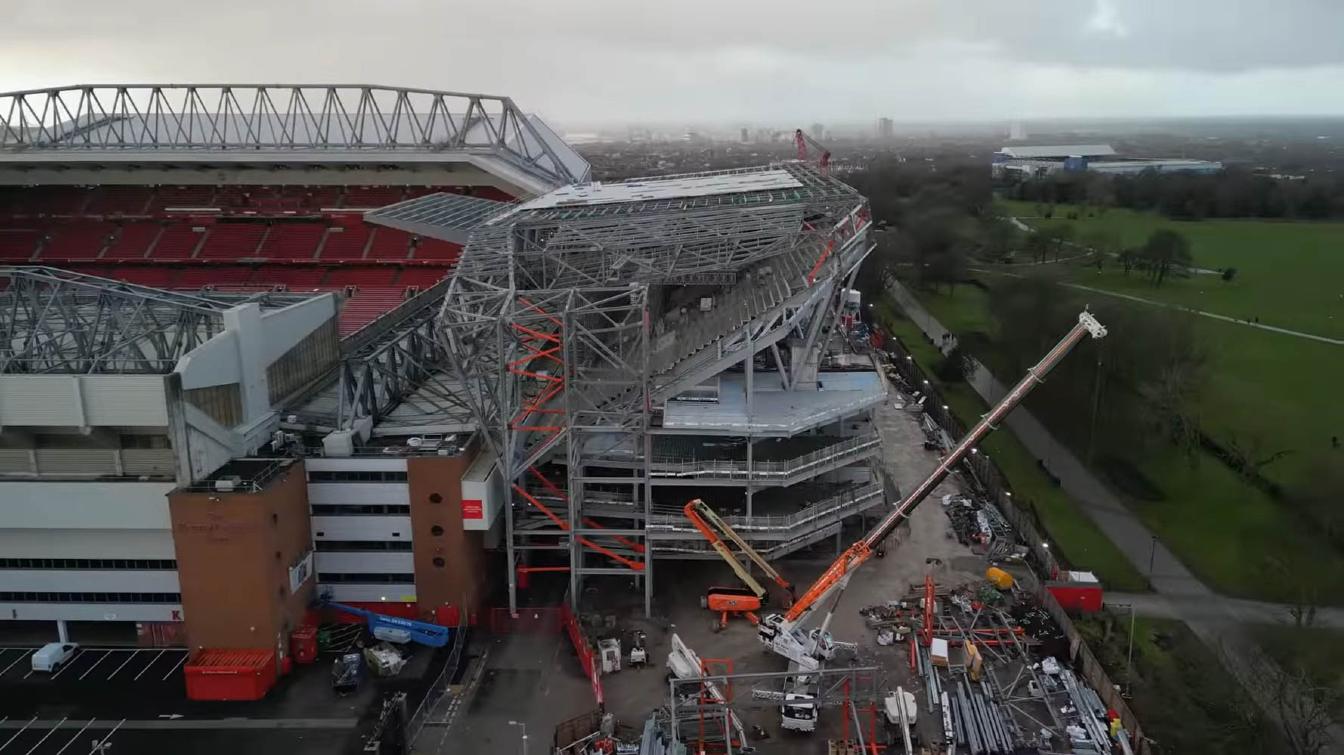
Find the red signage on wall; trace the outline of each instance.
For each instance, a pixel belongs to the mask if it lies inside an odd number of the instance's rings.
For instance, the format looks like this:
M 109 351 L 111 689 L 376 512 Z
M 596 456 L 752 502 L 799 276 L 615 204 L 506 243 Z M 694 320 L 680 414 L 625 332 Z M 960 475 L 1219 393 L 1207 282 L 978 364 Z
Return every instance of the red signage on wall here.
M 463 520 L 471 519 L 480 520 L 484 518 L 482 500 L 478 499 L 463 499 L 461 503 L 461 509 Z

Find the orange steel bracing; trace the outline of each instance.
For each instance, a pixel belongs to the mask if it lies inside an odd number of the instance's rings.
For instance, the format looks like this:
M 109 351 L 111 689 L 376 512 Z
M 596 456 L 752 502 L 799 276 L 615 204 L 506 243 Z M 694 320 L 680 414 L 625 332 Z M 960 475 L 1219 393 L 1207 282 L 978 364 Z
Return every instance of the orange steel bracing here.
M 1037 364 L 1027 370 L 1027 375 L 994 406 L 940 462 L 935 469 L 870 530 L 868 534 L 843 552 L 784 614 L 784 619 L 791 623 L 798 621 L 820 600 L 845 580 L 860 566 L 872 557 L 881 544 L 911 512 L 966 456 L 974 452 L 975 446 L 1007 416 L 1086 335 L 1096 339 L 1106 336 L 1106 330 L 1088 311 L 1079 314 L 1077 323 Z
M 793 585 L 775 569 L 719 516 L 700 499 L 693 499 L 684 506 L 683 513 L 710 545 L 730 566 L 749 589 L 759 598 L 764 597 L 766 590 L 751 576 L 750 571 L 737 560 L 727 542 L 731 541 L 772 580 L 787 592 L 792 593 Z
M 933 637 L 933 623 L 935 596 L 935 585 L 931 575 L 926 575 L 924 587 L 924 603 L 922 633 L 925 646 L 931 646 Z
M 545 488 L 562 500 L 568 501 L 568 495 L 558 487 L 537 469 L 534 467 L 529 470 Z M 645 547 L 641 544 L 622 536 L 616 535 L 610 535 L 614 540 L 637 553 L 645 553 Z M 603 525 L 587 516 L 580 521 L 586 526 L 596 529 L 606 529 Z
M 564 408 L 547 408 L 564 392 L 566 368 L 562 355 L 561 320 L 524 297 L 519 297 L 518 301 L 523 307 L 541 316 L 556 328 L 556 332 L 546 332 L 514 322 L 510 325 L 519 336 L 519 342 L 526 351 L 524 355 L 506 364 L 507 371 L 513 375 L 543 382 L 545 386 L 535 396 L 525 399 L 519 411 L 509 420 L 509 429 L 518 432 L 535 432 L 553 436 L 566 430 L 565 424 L 528 424 L 535 415 L 564 417 Z M 577 542 L 634 571 L 643 572 L 646 564 L 626 557 L 585 537 L 579 536 Z M 569 523 L 517 483 L 511 483 L 512 489 L 564 531 L 570 531 Z M 547 487 L 567 502 L 569 498 L 534 467 L 528 469 Z M 618 542 L 640 553 L 644 553 L 644 547 L 622 538 L 613 536 Z M 554 366 L 556 374 L 541 371 L 533 365 L 537 362 L 547 363 Z M 600 525 L 585 518 L 583 524 L 601 529 Z

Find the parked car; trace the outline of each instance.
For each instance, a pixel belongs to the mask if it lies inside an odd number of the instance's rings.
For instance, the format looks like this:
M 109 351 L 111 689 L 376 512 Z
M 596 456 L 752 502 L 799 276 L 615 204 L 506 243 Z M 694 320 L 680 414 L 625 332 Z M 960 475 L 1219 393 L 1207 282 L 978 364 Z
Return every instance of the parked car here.
M 80 645 L 76 643 L 67 643 L 53 642 L 45 645 L 33 653 L 31 660 L 32 670 L 53 673 L 57 671 L 76 654 Z

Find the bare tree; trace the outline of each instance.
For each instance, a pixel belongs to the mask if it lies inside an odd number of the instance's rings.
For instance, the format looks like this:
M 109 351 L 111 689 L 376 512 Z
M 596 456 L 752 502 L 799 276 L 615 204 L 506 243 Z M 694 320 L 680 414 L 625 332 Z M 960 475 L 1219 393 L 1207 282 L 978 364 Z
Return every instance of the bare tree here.
M 1335 713 L 1344 702 L 1344 692 L 1336 685 L 1323 685 L 1299 664 L 1285 665 L 1277 662 L 1252 643 L 1224 643 L 1219 646 L 1219 655 L 1223 665 L 1237 680 L 1277 727 L 1290 751 L 1296 755 L 1320 755 L 1331 751 L 1337 745 Z

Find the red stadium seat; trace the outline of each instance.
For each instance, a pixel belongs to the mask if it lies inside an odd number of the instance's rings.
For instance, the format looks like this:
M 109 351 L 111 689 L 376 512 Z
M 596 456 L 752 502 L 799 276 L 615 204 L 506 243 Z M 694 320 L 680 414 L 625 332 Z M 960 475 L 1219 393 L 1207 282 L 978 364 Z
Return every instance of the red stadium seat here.
M 105 216 L 110 215 L 147 215 L 149 205 L 154 196 L 152 187 L 134 186 L 107 186 L 95 188 L 91 199 L 84 209 L 84 214 Z
M 13 261 L 25 261 L 30 259 L 37 250 L 43 233 L 34 229 L 18 229 L 0 228 L 0 260 Z
M 446 269 L 435 267 L 409 267 L 403 270 L 396 282 L 400 285 L 409 287 L 414 286 L 424 289 L 434 285 L 448 273 Z
M 391 286 L 395 284 L 398 272 L 396 267 L 363 265 L 364 266 L 348 266 L 335 269 L 328 275 L 325 284 L 329 286 L 345 286 L 349 285 L 364 286 Z
M 164 228 L 159 222 L 133 222 L 122 226 L 114 239 L 103 254 L 102 259 L 124 260 L 129 259 L 143 259 Z
M 363 260 L 372 230 L 366 226 L 360 225 L 347 227 L 333 227 L 328 229 L 325 240 L 321 247 L 320 258 L 324 260 Z
M 284 260 L 312 260 L 326 230 L 324 225 L 317 223 L 275 223 L 258 250 L 258 256 L 271 259 Z
M 341 307 L 338 323 L 338 332 L 342 337 L 351 334 L 399 306 L 404 300 L 404 290 L 398 286 L 361 286 L 353 292 L 353 296 L 345 300 Z
M 460 255 L 462 249 L 461 245 L 456 244 L 436 239 L 421 238 L 414 248 L 412 257 L 417 260 L 440 260 L 450 264 L 455 263 Z
M 369 244 L 367 259 L 406 260 L 409 255 L 410 234 L 391 228 L 379 227 L 373 229 L 372 238 Z
M 258 247 L 269 227 L 265 224 L 256 222 L 235 223 L 222 222 L 213 225 L 197 256 L 201 259 L 237 259 L 258 257 Z
M 113 223 L 78 221 L 65 225 L 58 225 L 49 232 L 47 241 L 43 247 L 39 259 L 43 262 L 98 258 L 117 229 Z
M 250 280 L 252 284 L 284 285 L 293 290 L 302 290 L 319 287 L 323 284 L 325 278 L 328 274 L 329 269 L 315 266 L 275 266 L 263 266 L 255 270 Z
M 229 266 L 209 265 L 183 268 L 173 283 L 177 288 L 201 288 L 207 286 L 237 286 L 247 284 L 252 274 L 252 270 L 244 266 Z
M 162 234 L 150 252 L 150 258 L 156 260 L 184 259 L 193 257 L 196 249 L 205 234 L 195 231 L 190 224 L 171 224 L 164 227 Z
M 376 209 L 401 201 L 405 192 L 405 187 L 373 186 L 347 186 L 342 206 L 349 208 Z
M 164 186 L 158 187 L 156 194 L 149 207 L 150 211 L 159 211 L 169 208 L 193 208 L 214 207 L 214 197 L 217 189 L 213 186 L 195 185 L 197 186 Z

